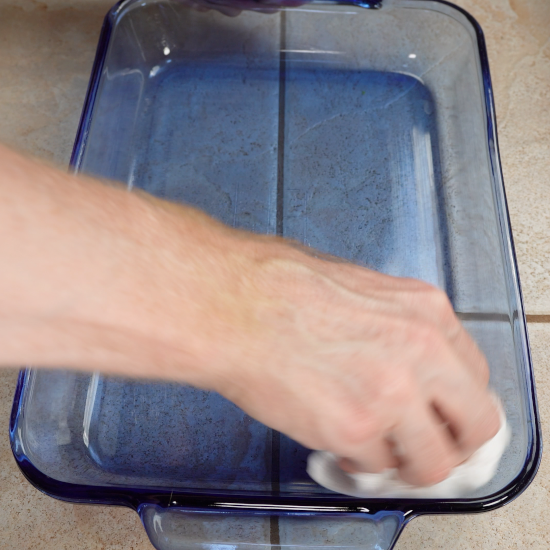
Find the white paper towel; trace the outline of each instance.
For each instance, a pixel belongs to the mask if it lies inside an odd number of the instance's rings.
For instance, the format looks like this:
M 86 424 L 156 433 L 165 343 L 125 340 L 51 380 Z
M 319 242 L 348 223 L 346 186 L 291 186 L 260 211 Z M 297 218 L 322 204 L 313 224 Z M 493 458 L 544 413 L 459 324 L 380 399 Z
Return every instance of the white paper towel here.
M 338 458 L 331 453 L 320 451 L 311 453 L 308 458 L 307 473 L 319 484 L 333 491 L 355 497 L 370 498 L 459 498 L 486 484 L 495 474 L 500 460 L 510 440 L 510 432 L 503 409 L 499 402 L 501 426 L 497 434 L 476 451 L 469 459 L 452 470 L 451 474 L 444 481 L 428 487 L 413 486 L 401 480 L 396 469 L 390 469 L 378 474 L 347 474 L 338 465 Z

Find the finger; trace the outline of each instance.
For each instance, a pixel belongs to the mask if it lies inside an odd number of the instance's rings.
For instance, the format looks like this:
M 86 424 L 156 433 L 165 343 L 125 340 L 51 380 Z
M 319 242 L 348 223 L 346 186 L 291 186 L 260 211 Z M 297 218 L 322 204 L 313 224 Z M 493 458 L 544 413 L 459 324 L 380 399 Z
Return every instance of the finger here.
M 398 464 L 397 458 L 394 456 L 392 448 L 388 441 L 382 438 L 378 438 L 369 442 L 360 448 L 353 458 L 348 457 L 339 459 L 339 466 L 345 471 L 349 473 L 380 473 L 389 468 L 396 468 Z
M 436 390 L 433 397 L 432 406 L 436 412 L 447 425 L 461 456 L 461 460 L 466 460 L 483 444 L 495 436 L 500 427 L 500 418 L 499 411 L 494 398 L 489 392 L 482 391 L 473 385 L 461 391 L 457 386 L 448 381 L 448 388 Z M 465 403 L 472 403 L 472 406 L 464 406 Z
M 400 477 L 405 481 L 414 485 L 427 486 L 440 482 L 447 478 L 453 468 L 460 463 L 460 458 L 457 453 L 449 432 L 434 411 L 423 403 L 418 403 L 413 409 L 403 416 L 400 423 L 395 427 L 393 433 L 398 451 Z
M 461 323 L 459 322 L 459 328 L 454 335 L 449 336 L 449 340 L 458 357 L 465 363 L 477 384 L 484 390 L 489 383 L 490 373 L 489 365 L 485 357 L 474 340 Z

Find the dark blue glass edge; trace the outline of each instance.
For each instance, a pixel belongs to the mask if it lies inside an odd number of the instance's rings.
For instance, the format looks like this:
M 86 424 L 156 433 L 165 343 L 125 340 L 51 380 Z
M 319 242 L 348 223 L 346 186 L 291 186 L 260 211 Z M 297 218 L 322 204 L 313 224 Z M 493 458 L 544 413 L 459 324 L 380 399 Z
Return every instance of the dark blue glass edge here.
M 69 168 L 74 172 L 78 171 L 88 135 L 94 105 L 109 44 L 114 22 L 113 18 L 121 4 L 129 2 L 128 0 L 122 0 L 109 11 L 104 20 L 100 34 L 98 44 L 82 112 L 77 131 L 69 164 Z
M 127 506 L 137 511 L 141 504 L 155 504 L 166 507 L 170 505 L 198 510 L 215 510 L 228 512 L 227 504 L 238 504 L 241 511 L 269 515 L 296 515 L 311 514 L 308 508 L 315 508 L 315 514 L 326 514 L 344 516 L 359 514 L 363 516 L 368 511 L 369 516 L 381 512 L 400 512 L 406 515 L 404 523 L 419 515 L 434 514 L 476 513 L 494 510 L 510 502 L 521 494 L 533 480 L 540 464 L 542 453 L 542 440 L 532 364 L 516 256 L 511 229 L 507 200 L 503 182 L 497 138 L 496 120 L 487 52 L 483 32 L 477 21 L 465 10 L 445 0 L 431 0 L 437 4 L 443 4 L 464 15 L 475 31 L 484 86 L 491 167 L 494 185 L 503 198 L 503 206 L 497 205 L 502 234 L 511 251 L 511 268 L 518 292 L 518 322 L 524 339 L 532 404 L 533 438 L 523 469 L 513 481 L 499 492 L 480 499 L 422 500 L 357 499 L 342 495 L 296 498 L 282 494 L 266 495 L 242 492 L 238 494 L 210 493 L 206 495 L 191 491 L 144 488 L 124 488 L 82 485 L 59 481 L 44 474 L 22 453 L 16 452 L 17 424 L 29 369 L 22 369 L 19 375 L 10 420 L 10 441 L 15 460 L 26 479 L 36 488 L 49 496 L 68 502 Z M 101 75 L 115 20 L 122 9 L 137 0 L 122 0 L 111 9 L 105 18 L 100 36 L 87 92 L 70 162 L 71 170 L 78 171 L 85 146 Z M 301 506 L 303 510 L 261 509 L 265 504 Z M 360 7 L 361 2 L 336 2 Z

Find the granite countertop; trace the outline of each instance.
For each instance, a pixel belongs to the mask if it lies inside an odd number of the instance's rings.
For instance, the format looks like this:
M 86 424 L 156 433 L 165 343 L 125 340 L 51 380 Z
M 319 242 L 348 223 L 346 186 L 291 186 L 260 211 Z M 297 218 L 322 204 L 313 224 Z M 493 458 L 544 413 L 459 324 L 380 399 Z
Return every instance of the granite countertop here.
M 550 2 L 546 0 L 454 0 L 478 20 L 485 32 L 495 93 L 501 157 L 527 313 L 544 438 L 550 440 L 550 204 L 550 187 L 547 180 L 550 169 Z M 67 165 L 77 127 L 103 17 L 112 3 L 104 0 L 0 0 L 0 141 L 60 165 Z M 7 549 L 115 549 L 152 550 L 151 545 L 136 513 L 129 509 L 67 504 L 42 495 L 23 478 L 13 459 L 8 441 L 7 426 L 17 374 L 17 369 L 0 371 L 0 415 L 6 428 L 0 439 L 0 547 Z M 525 493 L 512 503 L 494 512 L 472 516 L 425 517 L 414 520 L 405 530 L 397 546 L 398 550 L 429 549 L 545 549 L 550 547 L 550 523 L 546 517 L 550 507 L 550 459 L 545 455 L 537 477 Z

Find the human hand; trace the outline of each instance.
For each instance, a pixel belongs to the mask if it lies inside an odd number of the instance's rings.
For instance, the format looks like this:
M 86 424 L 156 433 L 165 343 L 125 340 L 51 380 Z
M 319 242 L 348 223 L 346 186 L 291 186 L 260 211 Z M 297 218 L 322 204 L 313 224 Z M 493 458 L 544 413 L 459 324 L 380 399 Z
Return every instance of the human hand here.
M 223 352 L 225 361 L 232 364 L 217 390 L 254 417 L 312 449 L 329 451 L 343 458 L 340 465 L 347 471 L 380 472 L 387 468 L 397 467 L 403 480 L 416 485 L 429 485 L 441 481 L 482 444 L 497 433 L 500 423 L 497 409 L 487 389 L 489 371 L 485 358 L 457 319 L 444 292 L 417 280 L 395 278 L 353 265 L 313 256 L 314 252 L 277 240 L 250 239 L 242 248 L 254 262 L 242 261 L 247 273 L 241 282 L 239 300 L 247 311 L 245 324 L 233 329 Z

